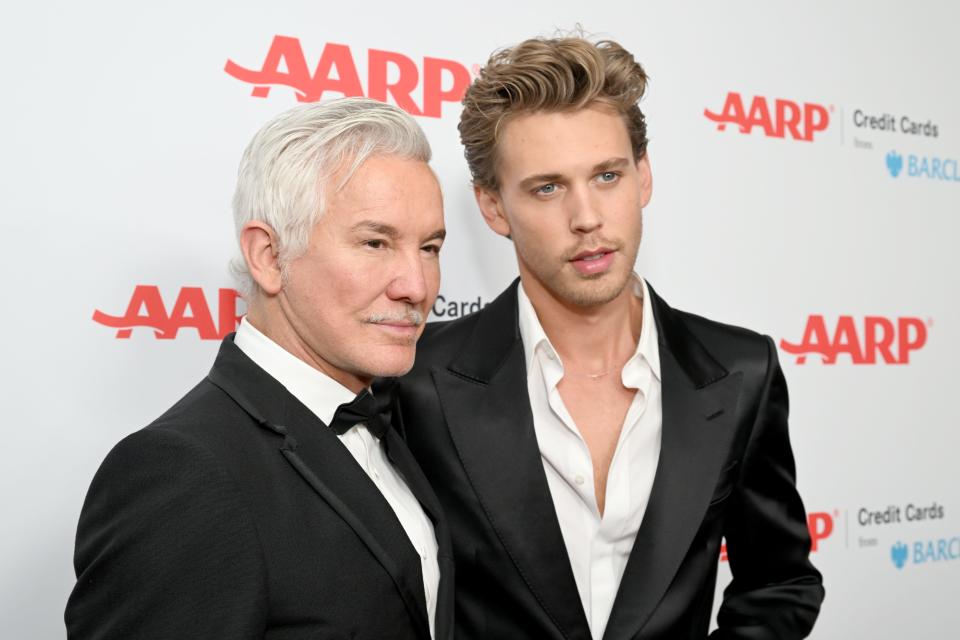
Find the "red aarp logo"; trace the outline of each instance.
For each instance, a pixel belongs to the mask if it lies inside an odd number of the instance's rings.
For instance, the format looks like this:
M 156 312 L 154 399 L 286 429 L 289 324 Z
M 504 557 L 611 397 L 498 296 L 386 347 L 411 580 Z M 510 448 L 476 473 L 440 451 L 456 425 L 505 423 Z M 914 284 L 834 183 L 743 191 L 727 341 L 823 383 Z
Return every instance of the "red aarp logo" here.
M 828 512 L 812 512 L 808 514 L 807 521 L 809 533 L 811 540 L 811 552 L 816 552 L 819 548 L 820 542 L 828 538 L 833 534 L 834 528 L 834 515 Z M 834 511 L 834 514 L 839 515 L 839 511 Z
M 833 514 L 826 512 L 810 512 L 807 516 L 807 522 L 811 542 L 810 552 L 817 552 L 822 541 L 828 538 L 833 534 L 835 518 L 839 515 L 838 511 L 834 510 Z M 720 554 L 720 561 L 723 562 L 729 561 L 725 542 L 721 545 Z
M 888 364 L 909 364 L 910 353 L 923 347 L 927 341 L 928 326 L 932 325 L 932 320 L 925 321 L 914 317 L 904 317 L 893 319 L 877 316 L 865 316 L 859 329 L 853 316 L 840 316 L 833 330 L 829 330 L 823 315 L 810 315 L 800 343 L 796 345 L 781 338 L 780 347 L 786 352 L 797 356 L 796 364 L 804 364 L 808 354 L 820 354 L 823 364 L 835 364 L 839 355 L 848 354 L 853 364 L 875 364 L 882 361 Z
M 774 99 L 772 107 L 764 96 L 755 96 L 746 109 L 740 94 L 736 92 L 729 92 L 720 113 L 713 113 L 708 109 L 704 109 L 704 116 L 717 123 L 717 130 L 724 131 L 728 123 L 738 125 L 741 133 L 748 134 L 757 126 L 769 137 L 782 138 L 788 135 L 796 140 L 812 141 L 816 133 L 827 128 L 830 120 L 829 111 L 826 107 L 817 104 L 807 103 L 800 104 L 786 99 Z
M 292 87 L 299 102 L 315 102 L 320 100 L 326 92 L 336 93 L 343 97 L 364 96 L 384 102 L 390 97 L 396 105 L 414 116 L 440 117 L 443 102 L 460 102 L 471 81 L 471 74 L 465 66 L 455 61 L 424 56 L 420 67 L 410 58 L 404 54 L 374 49 L 367 50 L 367 89 L 365 92 L 350 47 L 344 44 L 326 43 L 312 74 L 299 40 L 292 37 L 276 35 L 260 69 L 245 68 L 231 60 L 226 61 L 225 72 L 237 79 L 253 85 L 252 96 L 266 98 L 274 86 Z M 417 105 L 411 94 L 422 84 L 422 106 Z
M 116 339 L 129 339 L 135 327 L 152 328 L 157 339 L 175 339 L 180 329 L 195 329 L 202 340 L 219 340 L 235 330 L 242 316 L 237 313 L 238 292 L 233 289 L 219 289 L 217 300 L 217 323 L 201 287 L 182 287 L 169 314 L 157 286 L 149 285 L 137 285 L 123 316 L 111 316 L 96 309 L 92 317 L 95 322 L 117 329 Z

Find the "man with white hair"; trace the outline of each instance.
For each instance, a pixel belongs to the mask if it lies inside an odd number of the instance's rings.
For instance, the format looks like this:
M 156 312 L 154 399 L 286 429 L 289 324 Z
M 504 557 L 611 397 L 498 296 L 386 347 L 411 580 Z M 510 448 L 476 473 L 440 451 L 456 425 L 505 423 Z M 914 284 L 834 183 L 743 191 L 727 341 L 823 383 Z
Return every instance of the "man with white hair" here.
M 398 376 L 413 366 L 415 343 L 439 289 L 439 251 L 445 234 L 440 188 L 428 164 L 431 150 L 420 128 L 401 110 L 369 99 L 348 99 L 290 109 L 263 127 L 248 146 L 240 166 L 234 211 L 242 260 L 235 263 L 248 299 L 248 313 L 235 334 L 225 338 L 210 374 L 154 423 L 121 441 L 108 455 L 92 483 L 79 521 L 75 558 L 77 581 L 64 616 L 70 638 L 291 638 L 448 639 L 452 637 L 452 566 L 449 537 L 437 500 L 402 440 L 402 427 L 383 398 L 374 399 L 368 387 L 375 376 Z

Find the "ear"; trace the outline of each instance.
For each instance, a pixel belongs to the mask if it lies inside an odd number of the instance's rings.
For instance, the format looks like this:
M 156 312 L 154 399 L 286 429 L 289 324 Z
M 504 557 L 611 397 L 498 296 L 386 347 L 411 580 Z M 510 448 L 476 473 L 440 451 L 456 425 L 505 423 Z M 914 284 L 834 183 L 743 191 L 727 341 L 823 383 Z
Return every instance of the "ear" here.
M 485 221 L 490 228 L 499 235 L 510 238 L 510 228 L 509 223 L 503 212 L 503 204 L 499 194 L 484 188 L 478 186 L 474 186 L 474 193 L 478 206 Z
M 270 226 L 261 221 L 254 220 L 246 223 L 240 233 L 240 247 L 249 271 L 252 277 L 259 287 L 261 291 L 267 295 L 276 295 L 282 290 L 281 270 L 278 257 L 279 246 L 276 234 Z
M 649 159 L 649 153 L 645 153 L 643 157 L 636 163 L 640 177 L 641 185 L 641 209 L 646 208 L 652 194 L 652 174 Z

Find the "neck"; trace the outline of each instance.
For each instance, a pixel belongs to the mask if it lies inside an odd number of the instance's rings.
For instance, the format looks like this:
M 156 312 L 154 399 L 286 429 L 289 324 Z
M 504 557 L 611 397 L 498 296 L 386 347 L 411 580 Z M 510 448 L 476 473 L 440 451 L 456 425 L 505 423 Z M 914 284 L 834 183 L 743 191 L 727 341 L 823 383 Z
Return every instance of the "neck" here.
M 372 377 L 363 376 L 340 369 L 326 360 L 309 344 L 286 318 L 276 299 L 260 297 L 250 301 L 245 319 L 267 337 L 288 352 L 357 394 L 372 383 Z
M 602 304 L 587 306 L 580 306 L 556 298 L 538 282 L 531 278 L 522 278 L 524 289 L 534 308 L 545 333 L 563 361 L 566 368 L 577 374 L 592 375 L 605 373 L 622 366 L 634 353 L 639 339 L 642 321 L 642 300 L 634 295 L 632 279 L 614 299 Z

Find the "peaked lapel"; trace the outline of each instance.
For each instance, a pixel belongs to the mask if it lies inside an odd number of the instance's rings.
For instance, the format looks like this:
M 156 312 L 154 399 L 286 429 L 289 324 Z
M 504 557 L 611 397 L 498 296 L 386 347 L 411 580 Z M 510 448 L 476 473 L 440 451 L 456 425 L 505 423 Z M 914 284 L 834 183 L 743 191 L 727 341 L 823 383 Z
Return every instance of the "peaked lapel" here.
M 435 622 L 435 640 L 447 640 L 453 636 L 454 593 L 454 565 L 452 543 L 448 526 L 438 499 L 415 459 L 403 440 L 405 428 L 396 395 L 392 393 L 392 384 L 377 391 L 379 398 L 386 396 L 391 405 L 391 416 L 390 421 L 393 427 L 386 432 L 385 439 L 387 456 L 401 473 L 411 491 L 417 498 L 434 527 L 434 532 L 438 547 L 438 563 L 440 570 L 440 581 L 438 587 Z
M 276 380 L 260 368 L 235 345 L 231 334 L 223 342 L 208 379 L 226 393 L 262 427 L 278 436 L 278 454 L 285 457 L 295 472 L 347 523 L 391 577 L 412 618 L 424 637 L 430 637 L 419 557 L 389 504 L 349 452 L 330 429 Z M 392 446 L 395 453 L 403 446 Z
M 494 531 L 528 587 L 564 638 L 589 638 L 590 634 L 547 483 L 535 434 L 527 389 L 527 375 L 517 318 L 517 285 L 516 281 L 480 314 L 477 326 L 456 360 L 446 368 L 435 367 L 431 370 L 451 436 L 466 473 Z
M 735 429 L 734 421 L 742 374 L 730 374 L 707 351 L 686 326 L 682 318 L 648 287 L 658 332 L 661 363 L 663 424 L 660 456 L 649 503 L 627 564 L 604 636 L 604 640 L 628 640 L 639 632 L 668 588 L 702 522 L 712 496 Z

